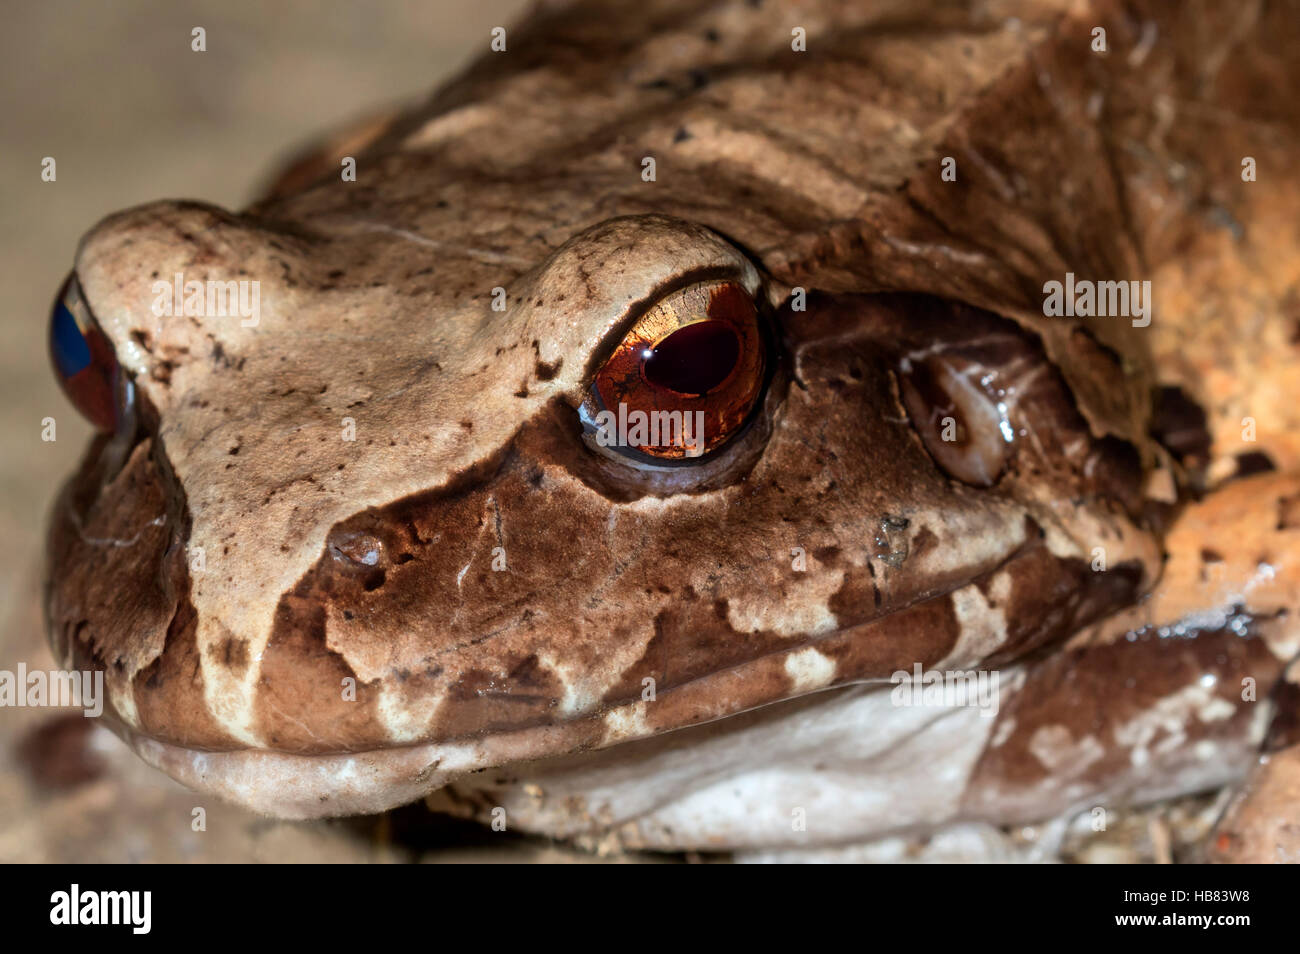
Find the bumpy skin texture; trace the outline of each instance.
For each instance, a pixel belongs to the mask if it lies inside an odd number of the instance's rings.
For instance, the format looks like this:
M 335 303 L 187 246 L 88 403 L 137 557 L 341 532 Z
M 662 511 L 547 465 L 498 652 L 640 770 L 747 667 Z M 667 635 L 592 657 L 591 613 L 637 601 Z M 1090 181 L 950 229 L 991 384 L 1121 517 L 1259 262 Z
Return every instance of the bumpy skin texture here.
M 86 236 L 75 265 L 88 302 L 138 385 L 147 426 L 119 471 L 98 442 L 58 503 L 50 529 L 48 611 L 55 654 L 70 666 L 104 668 L 117 727 L 142 755 L 185 783 L 293 817 L 379 810 L 417 797 L 476 769 L 614 746 L 907 668 L 1001 666 L 1049 647 L 1148 591 L 1161 573 L 1160 527 L 1146 493 L 1173 484 L 1168 456 L 1150 441 L 1153 338 L 1121 318 L 1076 322 L 1042 316 L 1042 284 L 1066 274 L 1126 280 L 1173 268 L 1222 208 L 1249 233 L 1259 203 L 1296 204 L 1287 184 L 1236 188 L 1240 155 L 1283 156 L 1294 144 L 1295 64 L 1283 56 L 1295 11 L 1273 6 L 1243 17 L 1209 5 L 1176 19 L 1162 6 L 784 3 L 637 3 L 611 17 L 580 4 L 544 10 L 424 107 L 391 121 L 357 157 L 358 181 L 299 185 L 313 165 L 300 164 L 272 198 L 239 215 L 192 203 L 161 202 L 112 216 Z M 580 440 L 576 410 L 599 363 L 646 305 L 700 275 L 734 276 L 762 302 L 779 360 L 750 429 L 701 466 L 648 473 L 594 457 Z M 930 455 L 899 400 L 899 359 L 934 349 L 982 364 L 1013 386 L 1011 458 L 992 488 L 953 482 Z M 179 273 L 187 280 L 259 280 L 261 319 L 153 317 L 153 281 Z M 1005 791 L 1022 779 L 993 753 L 979 764 L 1006 807 L 971 810 L 1013 819 L 1054 807 Z M 1291 245 L 1260 281 L 1270 295 L 1298 260 Z M 1105 26 L 1113 53 L 1090 53 L 1090 30 Z M 791 52 L 791 27 L 807 30 L 808 52 Z M 1175 330 L 1187 314 L 1171 308 L 1156 319 Z M 792 287 L 809 289 L 806 311 L 791 308 Z M 945 156 L 957 159 L 957 181 L 939 178 Z M 656 181 L 640 178 L 643 156 L 656 157 Z M 509 295 L 504 313 L 489 307 L 496 285 Z
M 1218 788 L 1245 775 L 1266 737 L 1271 747 L 1295 746 L 1296 682 L 1279 678 L 1285 663 L 1300 651 L 1300 626 L 1294 609 L 1300 588 L 1300 482 L 1294 475 L 1268 474 L 1230 483 L 1184 511 L 1165 540 L 1170 552 L 1159 586 L 1138 604 L 1080 631 L 1065 644 L 1000 667 L 1000 704 L 994 714 L 971 707 L 898 708 L 887 690 L 856 686 L 760 709 L 735 718 L 605 750 L 503 767 L 459 780 L 435 796 L 437 808 L 485 819 L 501 805 L 516 825 L 570 837 L 644 848 L 827 849 L 888 834 L 918 834 L 948 823 L 979 821 L 1003 825 L 1151 802 L 1183 793 Z M 1265 763 L 1215 843 L 1230 846 L 1234 857 L 1282 857 L 1288 852 L 1297 809 L 1284 798 L 1292 755 Z M 809 816 L 807 831 L 793 830 L 790 817 L 797 809 Z

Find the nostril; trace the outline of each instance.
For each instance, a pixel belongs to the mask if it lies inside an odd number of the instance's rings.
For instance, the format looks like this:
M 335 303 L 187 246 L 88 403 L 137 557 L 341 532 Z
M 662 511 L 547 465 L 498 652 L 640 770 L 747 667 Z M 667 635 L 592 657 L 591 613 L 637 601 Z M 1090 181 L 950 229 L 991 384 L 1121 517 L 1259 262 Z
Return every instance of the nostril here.
M 49 331 L 49 345 L 52 362 L 61 387 L 78 411 L 99 429 L 110 432 L 115 430 L 119 421 L 117 394 L 120 381 L 120 367 L 111 344 L 100 329 L 83 297 L 77 277 L 74 272 L 66 280 L 52 308 Z

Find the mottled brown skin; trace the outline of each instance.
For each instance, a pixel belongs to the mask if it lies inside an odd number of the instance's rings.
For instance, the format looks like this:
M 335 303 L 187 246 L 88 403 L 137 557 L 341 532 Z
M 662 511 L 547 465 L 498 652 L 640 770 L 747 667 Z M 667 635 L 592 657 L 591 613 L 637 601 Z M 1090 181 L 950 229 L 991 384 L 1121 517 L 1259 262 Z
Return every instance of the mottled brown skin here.
M 978 822 L 1007 825 L 1103 810 L 1111 822 L 1115 811 L 1192 791 L 1215 789 L 1247 775 L 1262 743 L 1275 753 L 1264 756 L 1208 850 L 1219 860 L 1280 859 L 1290 853 L 1294 812 L 1285 800 L 1296 735 L 1297 684 L 1279 675 L 1300 644 L 1295 601 L 1300 585 L 1300 528 L 1285 519 L 1299 483 L 1294 475 L 1269 474 L 1231 483 L 1185 511 L 1166 540 L 1171 553 L 1158 587 L 1131 608 L 1079 632 L 1067 642 L 1001 667 L 1001 706 L 968 762 L 951 743 L 966 730 L 942 731 L 952 713 L 904 724 L 891 742 L 898 752 L 854 741 L 882 730 L 868 718 L 808 743 L 816 722 L 832 720 L 852 687 L 766 707 L 727 720 L 575 757 L 511 765 L 458 781 L 433 797 L 438 809 L 489 819 L 492 809 L 504 805 L 515 823 L 569 837 L 640 847 L 830 849 L 844 844 L 843 830 L 922 836 L 948 822 Z M 880 818 L 855 819 L 847 792 L 834 824 L 791 835 L 787 813 L 847 775 L 849 789 L 871 792 L 910 772 L 914 788 Z M 744 809 L 759 813 L 778 803 L 766 823 L 701 831 L 688 812 L 649 811 L 638 801 L 683 799 L 720 781 Z M 762 752 L 762 764 L 807 772 L 809 787 L 744 800 L 751 780 L 746 751 Z M 662 791 L 632 772 L 638 764 L 665 775 Z M 893 719 L 904 714 L 883 704 L 867 714 Z M 931 802 L 919 819 L 912 802 L 929 797 Z M 950 797 L 933 799 L 934 789 L 951 789 Z M 698 759 L 674 757 L 674 752 L 700 752 Z
M 1159 586 L 1139 604 L 1075 635 L 1061 652 L 1030 664 L 1024 683 L 999 717 L 1007 728 L 983 754 L 968 791 L 968 808 L 974 816 L 1009 822 L 1022 815 L 1027 804 L 1052 805 L 1056 813 L 1091 805 L 1112 806 L 1150 801 L 1187 790 L 1189 777 L 1200 776 L 1208 789 L 1216 779 L 1241 777 L 1251 765 L 1261 743 L 1278 749 L 1296 742 L 1287 731 L 1297 712 L 1293 683 L 1281 676 L 1300 646 L 1300 622 L 1295 609 L 1300 587 L 1300 524 L 1289 521 L 1289 506 L 1300 485 L 1295 475 L 1268 474 L 1232 482 L 1183 513 L 1166 539 L 1169 555 Z M 1037 755 L 1049 744 L 1060 751 L 1058 764 Z M 1250 850 L 1268 853 L 1268 843 L 1255 839 Z M 1233 835 L 1233 844 L 1244 853 L 1244 836 Z
M 57 505 L 50 533 L 48 611 L 55 654 L 68 665 L 105 669 L 114 719 L 141 754 L 185 782 L 281 815 L 339 814 L 397 805 L 478 768 L 614 745 L 905 668 L 1003 666 L 1037 652 L 1045 687 L 1078 673 L 1083 707 L 1129 664 L 1117 651 L 1053 652 L 1071 632 L 1137 600 L 1161 575 L 1160 539 L 1182 474 L 1149 435 L 1157 370 L 1150 336 L 1121 318 L 1078 322 L 1042 316 L 1042 284 L 1066 273 L 1127 280 L 1178 267 L 1221 208 L 1248 230 L 1259 203 L 1291 201 L 1287 186 L 1237 190 L 1242 151 L 1286 154 L 1296 65 L 1283 54 L 1295 20 L 1280 6 L 1242 22 L 1212 5 L 1178 18 L 1159 5 L 1005 3 L 978 13 L 952 5 L 778 4 L 636 4 L 611 19 L 576 5 L 542 12 L 422 108 L 374 128 L 352 184 L 300 164 L 270 199 L 237 216 L 201 204 L 159 203 L 115 215 L 85 237 L 76 266 L 87 299 L 138 384 L 145 426 L 119 473 L 98 444 Z M 582 443 L 576 414 L 598 366 L 646 306 L 702 274 L 731 277 L 753 293 L 775 340 L 773 379 L 747 430 L 698 466 L 656 472 L 597 457 Z M 934 346 L 979 361 L 1020 387 L 1009 459 L 993 487 L 968 487 L 938 466 L 900 401 L 899 360 Z M 262 323 L 151 316 L 151 281 L 179 272 L 187 278 L 261 281 Z M 1011 818 L 1046 810 L 1016 799 L 1027 777 L 1007 754 L 989 753 L 979 787 L 1007 800 L 971 810 Z M 1273 679 L 1250 639 L 1226 656 L 1225 678 L 1246 665 Z M 1057 717 L 1031 678 L 1021 711 Z M 1200 649 L 1170 669 L 1173 683 L 1207 664 Z M 1112 53 L 1088 51 L 1093 26 L 1106 26 Z M 790 51 L 793 25 L 807 29 L 808 53 Z M 1188 315 L 1170 307 L 1155 322 L 1175 330 Z M 940 180 L 944 156 L 957 158 L 957 182 Z M 641 157 L 657 158 L 656 181 L 641 180 Z M 494 286 L 507 289 L 507 311 L 489 309 Z M 1236 35 L 1249 35 L 1251 56 L 1230 55 Z M 204 548 L 205 570 L 189 572 L 191 548 Z M 1160 40 L 1135 57 L 1146 23 Z M 809 291 L 806 311 L 791 308 L 793 287 Z M 355 421 L 356 441 L 338 439 L 344 418 Z M 1243 726 L 1225 732 L 1247 752 Z

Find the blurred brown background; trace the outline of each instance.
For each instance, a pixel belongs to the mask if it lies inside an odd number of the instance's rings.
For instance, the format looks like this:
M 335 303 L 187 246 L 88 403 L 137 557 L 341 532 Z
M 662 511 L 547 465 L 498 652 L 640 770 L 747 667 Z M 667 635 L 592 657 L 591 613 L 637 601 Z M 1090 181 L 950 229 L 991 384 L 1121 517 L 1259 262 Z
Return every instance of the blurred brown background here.
M 58 484 L 74 467 L 90 431 L 58 391 L 46 354 L 45 338 L 50 304 L 68 270 L 80 235 L 110 211 L 162 197 L 195 198 L 236 209 L 249 202 L 279 162 L 320 133 L 381 106 L 417 98 L 487 48 L 491 27 L 509 24 L 525 4 L 520 0 L 355 0 L 348 2 L 177 0 L 24 0 L 6 4 L 0 51 L 5 76 L 0 88 L 0 180 L 3 184 L 0 278 L 6 307 L 0 320 L 0 608 L 0 669 L 51 667 L 40 624 L 39 584 L 44 516 Z M 525 843 L 449 848 L 457 833 L 404 830 L 421 822 L 414 810 L 387 819 L 298 825 L 263 820 L 189 793 L 139 762 L 93 721 L 44 710 L 0 709 L 0 861 L 476 860 L 550 856 L 547 846 Z M 41 182 L 41 160 L 49 155 L 57 161 L 57 182 Z M 57 419 L 57 442 L 41 441 L 41 418 Z M 191 29 L 207 30 L 207 52 L 191 52 Z M 192 808 L 207 809 L 207 832 L 191 831 Z

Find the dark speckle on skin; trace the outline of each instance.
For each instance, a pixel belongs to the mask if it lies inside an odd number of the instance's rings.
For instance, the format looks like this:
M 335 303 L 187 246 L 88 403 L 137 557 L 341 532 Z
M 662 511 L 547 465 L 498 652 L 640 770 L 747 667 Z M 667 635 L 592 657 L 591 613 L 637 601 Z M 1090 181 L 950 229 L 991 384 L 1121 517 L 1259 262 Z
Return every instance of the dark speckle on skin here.
M 212 345 L 211 358 L 212 362 L 226 370 L 242 370 L 246 361 L 246 356 L 240 356 L 237 360 L 233 360 L 227 355 L 221 342 L 214 340 Z
M 538 380 L 543 382 L 552 380 L 558 373 L 563 363 L 563 358 L 558 358 L 553 362 L 544 362 L 540 356 L 540 344 L 539 340 L 533 340 L 532 345 L 536 358 L 534 370 L 534 374 Z M 527 396 L 527 389 L 525 384 L 524 392 L 521 396 Z
M 246 642 L 233 637 L 229 637 L 221 643 L 219 648 L 214 647 L 216 654 L 225 666 L 237 670 L 243 670 L 248 664 L 248 651 Z
M 534 373 L 538 380 L 545 382 L 553 379 L 559 371 L 562 365 L 563 359 L 558 357 L 554 362 L 548 363 L 538 360 L 535 365 Z
M 924 554 L 939 543 L 938 538 L 929 527 L 921 527 L 913 536 L 910 542 L 910 555 L 918 557 Z

